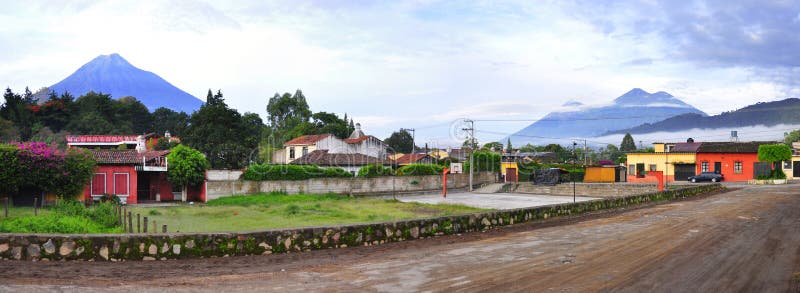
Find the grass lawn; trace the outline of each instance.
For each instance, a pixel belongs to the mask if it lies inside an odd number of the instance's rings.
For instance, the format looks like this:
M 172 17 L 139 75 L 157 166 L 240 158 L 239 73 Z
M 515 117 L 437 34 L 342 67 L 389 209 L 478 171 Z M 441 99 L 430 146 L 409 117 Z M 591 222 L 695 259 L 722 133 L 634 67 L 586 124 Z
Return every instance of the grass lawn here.
M 279 228 L 377 222 L 472 213 L 486 210 L 461 205 L 405 203 L 389 199 L 367 198 L 353 198 L 333 194 L 323 195 L 302 194 L 298 195 L 289 195 L 278 193 L 235 196 L 222 198 L 198 205 L 169 207 L 134 207 L 132 211 L 148 217 L 151 224 L 155 219 L 159 227 L 164 224 L 168 225 L 169 232 L 198 232 L 243 231 Z

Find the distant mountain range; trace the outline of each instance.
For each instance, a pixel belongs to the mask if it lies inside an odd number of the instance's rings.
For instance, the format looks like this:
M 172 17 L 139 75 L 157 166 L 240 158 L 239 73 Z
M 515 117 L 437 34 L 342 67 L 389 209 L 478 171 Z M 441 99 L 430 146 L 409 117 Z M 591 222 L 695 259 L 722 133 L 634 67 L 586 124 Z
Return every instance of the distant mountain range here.
M 183 111 L 190 114 L 202 105 L 203 101 L 176 87 L 154 73 L 140 69 L 134 66 L 117 53 L 107 55 L 101 55 L 82 66 L 75 72 L 63 80 L 49 87 L 50 91 L 60 94 L 68 92 L 77 97 L 91 91 L 109 94 L 116 99 L 128 96 L 134 96 L 152 111 L 162 106 L 177 111 Z
M 607 132 L 606 134 L 622 134 L 626 133 L 637 134 L 669 131 L 672 132 L 697 128 L 698 129 L 710 129 L 755 126 L 761 125 L 766 126 L 773 126 L 781 124 L 800 124 L 800 99 L 794 98 L 771 102 L 762 102 L 742 108 L 736 111 L 728 112 L 713 116 L 707 116 L 695 114 L 684 114 L 669 118 L 659 122 L 653 123 L 648 123 L 634 127 Z
M 639 88 L 635 88 L 615 99 L 611 105 L 596 107 L 585 107 L 581 102 L 571 101 L 563 105 L 569 111 L 551 112 L 541 119 L 508 137 L 516 144 L 532 142 L 536 143 L 549 138 L 563 138 L 594 137 L 614 131 L 633 127 L 647 123 L 654 123 L 677 115 L 688 114 L 705 117 L 706 113 L 662 91 L 651 94 Z M 506 142 L 504 138 L 501 142 Z

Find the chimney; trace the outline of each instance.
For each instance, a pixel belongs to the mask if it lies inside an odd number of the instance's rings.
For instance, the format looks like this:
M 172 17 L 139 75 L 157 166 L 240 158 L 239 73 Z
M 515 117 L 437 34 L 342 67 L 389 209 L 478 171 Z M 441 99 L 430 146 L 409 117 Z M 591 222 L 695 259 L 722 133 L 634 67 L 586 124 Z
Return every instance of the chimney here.
M 146 142 L 144 136 L 140 135 L 138 136 L 137 137 L 137 144 L 135 150 L 139 153 L 147 152 L 146 151 Z

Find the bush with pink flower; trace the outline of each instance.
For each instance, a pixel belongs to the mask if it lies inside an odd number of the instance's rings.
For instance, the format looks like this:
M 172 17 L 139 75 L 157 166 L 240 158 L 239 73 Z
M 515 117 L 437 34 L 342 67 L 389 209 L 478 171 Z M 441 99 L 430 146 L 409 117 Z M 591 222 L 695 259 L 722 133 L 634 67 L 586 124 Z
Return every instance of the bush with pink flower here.
M 39 142 L 0 144 L 0 194 L 10 194 L 16 192 L 22 187 L 35 187 L 45 192 L 54 194 L 61 198 L 72 199 L 83 190 L 96 169 L 96 163 L 88 151 L 80 149 L 70 149 L 65 152 L 60 151 L 54 146 Z

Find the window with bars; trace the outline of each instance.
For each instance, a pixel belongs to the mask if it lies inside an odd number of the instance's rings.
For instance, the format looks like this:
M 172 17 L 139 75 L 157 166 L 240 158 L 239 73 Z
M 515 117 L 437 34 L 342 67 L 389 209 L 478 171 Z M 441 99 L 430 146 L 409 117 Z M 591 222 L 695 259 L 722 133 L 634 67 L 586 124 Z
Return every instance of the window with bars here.
M 734 173 L 737 174 L 742 174 L 743 172 L 743 164 L 744 163 L 736 161 L 738 162 L 734 162 Z
M 701 165 L 701 172 L 708 172 L 709 170 L 709 162 L 702 162 Z

